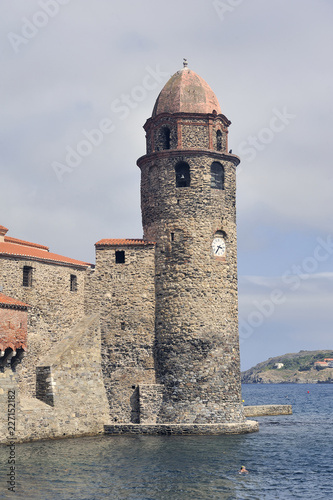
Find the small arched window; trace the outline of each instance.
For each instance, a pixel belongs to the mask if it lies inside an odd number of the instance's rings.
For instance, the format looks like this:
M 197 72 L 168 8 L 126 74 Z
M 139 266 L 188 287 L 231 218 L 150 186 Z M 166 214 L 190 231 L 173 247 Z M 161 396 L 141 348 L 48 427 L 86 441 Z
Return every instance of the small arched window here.
M 161 131 L 162 147 L 163 150 L 170 149 L 170 129 L 167 127 L 163 127 Z
M 222 149 L 222 133 L 219 129 L 216 133 L 216 147 L 217 151 L 221 151 Z
M 176 180 L 176 187 L 189 187 L 190 185 L 190 168 L 188 164 L 184 162 L 180 162 L 175 166 Z
M 218 162 L 213 162 L 211 166 L 211 188 L 224 190 L 224 169 L 222 165 Z

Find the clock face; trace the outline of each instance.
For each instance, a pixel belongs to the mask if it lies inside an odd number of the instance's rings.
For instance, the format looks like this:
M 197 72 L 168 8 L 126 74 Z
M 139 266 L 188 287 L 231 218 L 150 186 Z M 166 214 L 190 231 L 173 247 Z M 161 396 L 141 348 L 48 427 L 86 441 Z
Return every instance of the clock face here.
M 224 256 L 226 251 L 226 247 L 224 239 L 221 237 L 216 237 L 213 239 L 212 246 L 214 256 L 218 257 L 222 257 Z

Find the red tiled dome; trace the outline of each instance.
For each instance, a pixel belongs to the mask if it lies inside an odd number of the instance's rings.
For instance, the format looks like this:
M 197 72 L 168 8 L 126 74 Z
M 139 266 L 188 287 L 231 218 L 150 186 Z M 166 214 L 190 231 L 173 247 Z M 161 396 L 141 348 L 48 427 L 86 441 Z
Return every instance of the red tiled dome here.
M 186 67 L 176 72 L 168 81 L 160 93 L 157 99 L 153 111 L 152 118 L 162 113 L 177 113 L 181 112 L 190 113 L 213 113 L 215 110 L 217 114 L 221 114 L 221 109 L 216 96 L 210 87 L 201 77 L 191 70 Z

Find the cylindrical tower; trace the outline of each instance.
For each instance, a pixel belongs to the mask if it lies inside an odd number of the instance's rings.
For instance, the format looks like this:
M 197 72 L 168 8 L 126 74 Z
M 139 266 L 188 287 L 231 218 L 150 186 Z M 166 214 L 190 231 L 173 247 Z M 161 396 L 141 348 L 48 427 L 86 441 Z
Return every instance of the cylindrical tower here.
M 164 87 L 157 99 L 152 116 L 145 124 L 147 153 L 137 161 L 141 171 L 141 202 L 144 239 L 156 242 L 156 333 L 155 358 L 157 381 L 164 386 L 164 399 L 158 421 L 162 423 L 209 423 L 240 422 L 244 420 L 241 399 L 238 323 L 236 219 L 235 197 L 236 193 L 236 167 L 240 161 L 238 157 L 228 152 L 227 139 L 229 121 L 222 113 L 216 96 L 204 80 L 188 68 L 185 62 L 183 69 L 174 74 Z

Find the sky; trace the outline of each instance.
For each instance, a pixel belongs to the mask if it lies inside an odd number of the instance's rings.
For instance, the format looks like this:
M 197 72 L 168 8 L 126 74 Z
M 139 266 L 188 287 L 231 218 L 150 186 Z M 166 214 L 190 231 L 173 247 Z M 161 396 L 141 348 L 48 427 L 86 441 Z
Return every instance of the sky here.
M 145 153 L 144 123 L 151 115 L 155 100 L 169 77 L 182 67 L 183 57 L 188 59 L 189 67 L 207 81 L 217 96 L 223 113 L 233 122 L 229 129 L 229 147 L 242 158 L 237 175 L 237 216 L 241 366 L 244 370 L 268 358 L 301 350 L 332 349 L 333 298 L 333 176 L 331 161 L 333 94 L 332 90 L 333 2 L 326 0 L 162 0 L 93 0 L 3 0 L 0 5 L 1 67 L 1 94 L 0 223 L 9 229 L 9 236 L 48 245 L 52 252 L 94 263 L 94 243 L 103 238 L 141 238 L 140 173 L 135 161 Z

